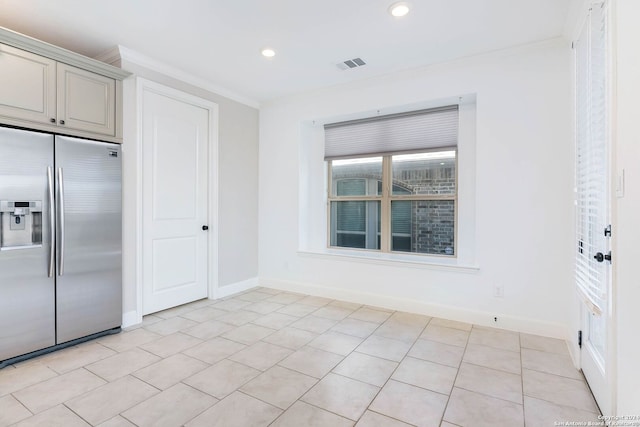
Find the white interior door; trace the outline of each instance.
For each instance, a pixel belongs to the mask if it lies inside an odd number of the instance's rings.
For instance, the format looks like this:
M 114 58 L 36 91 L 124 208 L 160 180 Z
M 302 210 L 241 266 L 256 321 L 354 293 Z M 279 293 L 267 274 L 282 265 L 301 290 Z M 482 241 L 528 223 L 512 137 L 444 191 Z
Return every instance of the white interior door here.
M 576 190 L 577 236 L 576 279 L 578 292 L 583 301 L 581 367 L 603 414 L 610 415 L 612 407 L 611 364 L 615 348 L 610 331 L 612 326 L 611 261 L 610 242 L 611 238 L 609 178 L 610 174 L 609 158 L 610 146 L 610 76 L 609 63 L 607 1 L 591 5 L 585 24 L 575 45 L 576 53 L 576 117 L 577 126 L 576 163 Z
M 203 298 L 208 297 L 208 232 L 204 228 L 208 223 L 208 156 L 210 133 L 209 110 L 200 105 L 197 98 L 163 86 L 145 83 L 142 92 L 142 111 L 143 219 L 143 315 Z

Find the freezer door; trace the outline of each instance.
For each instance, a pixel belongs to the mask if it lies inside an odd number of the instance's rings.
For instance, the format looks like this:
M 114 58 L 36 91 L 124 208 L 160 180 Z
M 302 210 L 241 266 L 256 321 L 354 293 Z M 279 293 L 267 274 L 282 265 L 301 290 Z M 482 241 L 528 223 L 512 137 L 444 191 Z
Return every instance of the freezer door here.
M 49 274 L 53 254 L 51 246 L 51 200 L 53 188 L 49 191 L 48 172 L 53 166 L 53 136 L 39 133 L 0 127 L 0 361 L 55 345 L 55 284 L 53 271 Z
M 122 317 L 121 230 L 121 153 L 118 145 L 67 137 L 55 136 L 57 210 L 58 215 L 57 244 L 57 344 L 120 326 Z

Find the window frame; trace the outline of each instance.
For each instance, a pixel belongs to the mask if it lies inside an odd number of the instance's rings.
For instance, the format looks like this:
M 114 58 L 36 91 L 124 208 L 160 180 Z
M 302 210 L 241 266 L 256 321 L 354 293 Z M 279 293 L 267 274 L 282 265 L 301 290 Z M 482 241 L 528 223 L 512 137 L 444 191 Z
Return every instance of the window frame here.
M 459 155 L 457 146 L 449 146 L 445 147 L 433 148 L 418 150 L 391 152 L 380 154 L 355 155 L 329 159 L 325 161 L 327 173 L 327 232 L 326 245 L 328 249 L 349 250 L 408 255 L 416 255 L 422 257 L 433 257 L 453 259 L 458 258 L 458 229 Z M 396 201 L 430 201 L 438 200 L 452 201 L 454 205 L 454 224 L 453 228 L 454 236 L 453 240 L 454 248 L 453 254 L 423 253 L 419 252 L 397 251 L 392 250 L 391 202 Z M 455 151 L 455 192 L 451 194 L 438 195 L 416 194 L 392 194 L 393 180 L 392 157 L 396 155 L 441 152 L 444 151 Z M 331 245 L 332 230 L 332 203 L 343 201 L 378 201 L 380 205 L 380 249 L 373 249 L 337 246 Z M 382 194 L 378 195 L 342 196 L 334 195 L 333 188 L 333 178 L 332 163 L 336 160 L 343 160 L 370 157 L 382 157 Z M 344 179 L 371 179 L 350 177 Z

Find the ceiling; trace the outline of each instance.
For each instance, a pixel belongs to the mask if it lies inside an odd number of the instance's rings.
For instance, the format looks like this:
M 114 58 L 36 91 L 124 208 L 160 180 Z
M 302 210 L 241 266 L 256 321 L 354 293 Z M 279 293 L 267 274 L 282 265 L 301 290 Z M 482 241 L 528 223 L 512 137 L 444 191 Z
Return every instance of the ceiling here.
M 411 12 L 403 18 L 394 18 L 387 12 L 392 0 L 114 0 L 0 0 L 0 25 L 93 58 L 118 44 L 258 103 L 292 94 L 379 75 L 561 36 L 566 33 L 565 24 L 577 0 L 410 0 Z M 367 62 L 366 66 L 344 71 L 337 69 L 336 63 L 357 57 Z M 278 54 L 269 60 L 260 55 L 261 48 L 271 46 Z

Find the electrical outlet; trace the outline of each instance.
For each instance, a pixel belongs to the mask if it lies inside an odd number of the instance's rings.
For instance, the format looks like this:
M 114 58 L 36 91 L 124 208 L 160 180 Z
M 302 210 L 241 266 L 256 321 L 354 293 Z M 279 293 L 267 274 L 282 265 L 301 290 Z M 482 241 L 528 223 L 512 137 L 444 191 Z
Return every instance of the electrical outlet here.
M 497 298 L 503 298 L 504 296 L 504 286 L 500 285 L 494 285 L 493 292 L 493 296 Z

